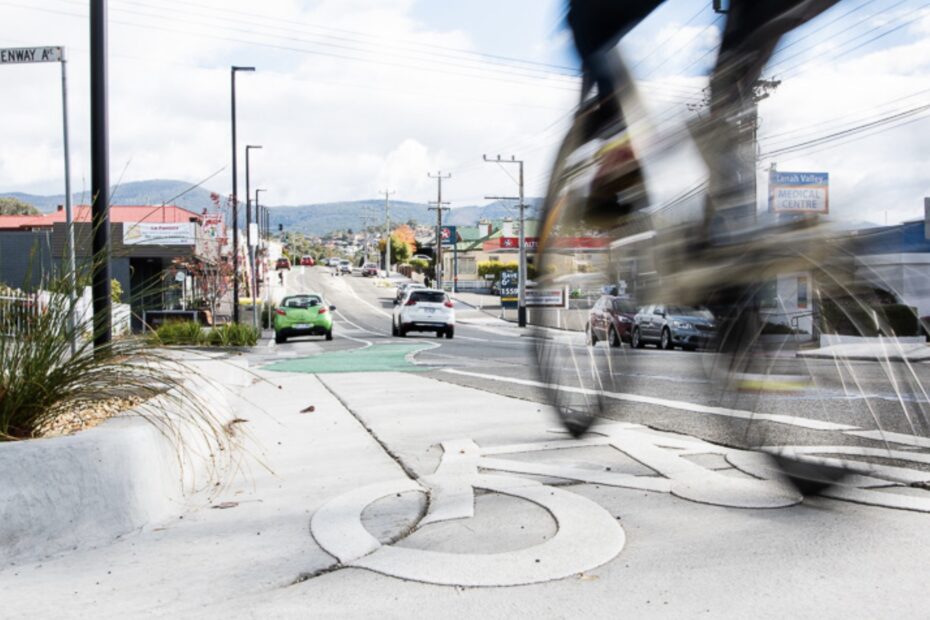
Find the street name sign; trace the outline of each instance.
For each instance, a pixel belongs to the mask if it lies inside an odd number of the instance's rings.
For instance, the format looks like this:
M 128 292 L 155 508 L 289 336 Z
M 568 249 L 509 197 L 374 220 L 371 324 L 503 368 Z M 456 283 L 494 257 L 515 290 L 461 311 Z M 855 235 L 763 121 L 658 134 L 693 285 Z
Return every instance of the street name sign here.
M 63 47 L 46 46 L 48 47 L 18 48 L 0 48 L 0 64 L 21 64 L 45 62 L 61 62 L 63 58 Z

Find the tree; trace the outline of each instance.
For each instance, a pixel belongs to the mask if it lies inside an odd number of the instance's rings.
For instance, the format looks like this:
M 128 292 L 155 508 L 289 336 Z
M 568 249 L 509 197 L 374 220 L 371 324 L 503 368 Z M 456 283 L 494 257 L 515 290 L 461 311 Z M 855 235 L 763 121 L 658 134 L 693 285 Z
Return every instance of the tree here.
M 231 288 L 233 272 L 231 261 L 221 258 L 217 263 L 213 264 L 196 257 L 177 257 L 172 260 L 172 268 L 168 274 L 172 276 L 182 271 L 193 277 L 194 288 L 199 300 L 210 309 L 214 321 L 217 314 L 217 307 Z
M 0 215 L 41 215 L 41 212 L 35 206 L 13 197 L 0 197 Z

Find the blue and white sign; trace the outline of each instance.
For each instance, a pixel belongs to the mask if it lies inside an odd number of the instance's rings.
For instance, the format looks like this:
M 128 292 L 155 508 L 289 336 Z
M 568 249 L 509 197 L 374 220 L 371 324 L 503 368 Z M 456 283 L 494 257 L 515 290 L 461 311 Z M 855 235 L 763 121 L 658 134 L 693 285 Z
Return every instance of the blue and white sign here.
M 823 214 L 829 213 L 829 173 L 787 172 L 771 171 L 769 179 L 769 207 L 772 212 L 781 213 L 800 213 Z

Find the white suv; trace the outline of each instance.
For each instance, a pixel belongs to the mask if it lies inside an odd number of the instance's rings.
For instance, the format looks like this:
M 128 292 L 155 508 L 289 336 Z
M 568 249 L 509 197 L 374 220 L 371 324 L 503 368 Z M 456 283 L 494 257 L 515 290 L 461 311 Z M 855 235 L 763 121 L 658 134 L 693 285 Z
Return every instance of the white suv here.
M 416 288 L 408 291 L 400 302 L 395 301 L 392 323 L 392 335 L 404 337 L 411 331 L 434 331 L 437 337 L 446 336 L 449 340 L 454 337 L 455 316 L 453 303 L 443 290 Z

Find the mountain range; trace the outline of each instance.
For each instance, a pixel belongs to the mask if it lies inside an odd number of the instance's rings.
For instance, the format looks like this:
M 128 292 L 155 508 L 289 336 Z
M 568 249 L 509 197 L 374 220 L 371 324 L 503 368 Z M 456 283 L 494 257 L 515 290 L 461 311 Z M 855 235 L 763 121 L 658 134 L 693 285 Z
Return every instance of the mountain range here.
M 299 232 L 310 235 L 324 235 L 332 231 L 349 229 L 360 230 L 367 224 L 372 226 L 383 225 L 385 221 L 384 200 L 373 199 L 301 205 L 268 205 L 272 230 L 283 224 L 285 230 Z M 186 182 L 174 180 L 149 180 L 125 183 L 111 189 L 111 203 L 121 205 L 146 205 L 173 204 L 198 213 L 217 210 L 209 190 Z M 514 201 L 496 201 L 483 206 L 467 206 L 455 207 L 443 214 L 443 224 L 463 226 L 476 224 L 480 219 L 498 220 L 509 217 L 516 219 L 520 213 Z M 419 224 L 434 224 L 437 215 L 424 203 L 393 201 L 389 204 L 392 224 L 412 222 Z M 48 196 L 11 192 L 0 193 L 0 197 L 14 197 L 34 206 L 43 212 L 51 212 L 64 203 L 64 194 Z M 527 198 L 526 217 L 535 217 L 542 205 L 542 198 Z M 89 195 L 75 193 L 72 198 L 73 204 L 88 204 Z M 240 222 L 244 222 L 245 209 L 240 208 Z

